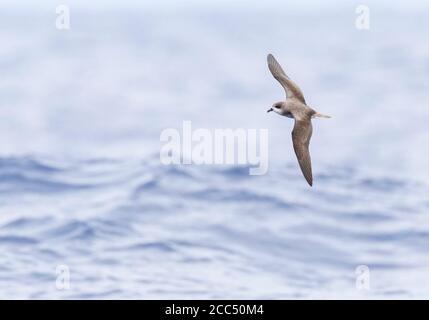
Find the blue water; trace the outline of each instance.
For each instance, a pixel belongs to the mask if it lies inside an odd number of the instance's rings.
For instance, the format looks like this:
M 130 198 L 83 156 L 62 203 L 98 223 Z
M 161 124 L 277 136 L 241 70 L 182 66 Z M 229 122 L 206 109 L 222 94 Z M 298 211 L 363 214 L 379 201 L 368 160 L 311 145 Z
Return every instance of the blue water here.
M 429 47 L 427 43 L 427 10 L 398 12 L 372 4 L 371 30 L 359 31 L 354 28 L 354 5 L 339 7 L 336 11 L 322 10 L 275 11 L 248 8 L 244 14 L 229 8 L 213 10 L 128 10 L 74 11 L 71 31 L 56 31 L 50 7 L 32 11 L 10 9 L 0 13 L 0 286 L 0 298 L 139 298 L 143 299 L 246 298 L 429 298 L 429 241 L 429 193 L 427 155 L 429 109 L 425 104 L 428 99 Z M 195 128 L 269 128 L 269 172 L 264 176 L 249 176 L 247 166 L 165 166 L 159 162 L 160 132 L 166 128 L 181 128 L 183 120 L 190 120 Z M 265 112 L 268 107 L 284 95 L 266 68 L 265 57 L 269 51 L 275 54 L 291 77 L 302 86 L 307 102 L 321 112 L 333 116 L 328 120 L 315 120 L 311 147 L 315 187 L 308 188 L 299 170 L 290 141 L 291 121 Z M 362 264 L 370 269 L 370 290 L 357 290 L 355 269 Z M 58 290 L 56 267 L 65 264 L 70 271 L 70 289 Z

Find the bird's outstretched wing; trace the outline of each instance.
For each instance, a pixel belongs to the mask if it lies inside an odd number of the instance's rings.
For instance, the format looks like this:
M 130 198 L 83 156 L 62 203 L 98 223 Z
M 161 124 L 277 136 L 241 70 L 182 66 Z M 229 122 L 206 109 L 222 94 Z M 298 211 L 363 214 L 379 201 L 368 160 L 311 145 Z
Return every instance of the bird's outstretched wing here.
M 295 120 L 295 124 L 292 133 L 293 147 L 299 163 L 302 172 L 309 185 L 312 186 L 313 179 L 312 176 L 311 159 L 309 151 L 309 143 L 311 138 L 312 132 L 312 128 L 311 119 L 305 120 Z
M 275 79 L 278 80 L 286 92 L 286 96 L 289 98 L 295 98 L 299 100 L 303 103 L 306 104 L 304 97 L 299 87 L 288 77 L 272 54 L 268 54 L 267 59 L 269 69 Z

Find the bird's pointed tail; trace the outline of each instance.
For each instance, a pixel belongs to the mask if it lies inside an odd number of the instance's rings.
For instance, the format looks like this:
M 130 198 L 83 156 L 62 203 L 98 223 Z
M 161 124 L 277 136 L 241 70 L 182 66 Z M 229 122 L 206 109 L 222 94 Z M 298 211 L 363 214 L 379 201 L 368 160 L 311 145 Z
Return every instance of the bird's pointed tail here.
M 312 118 L 320 117 L 321 118 L 331 118 L 331 116 L 326 115 L 316 112 L 313 116 L 312 114 Z

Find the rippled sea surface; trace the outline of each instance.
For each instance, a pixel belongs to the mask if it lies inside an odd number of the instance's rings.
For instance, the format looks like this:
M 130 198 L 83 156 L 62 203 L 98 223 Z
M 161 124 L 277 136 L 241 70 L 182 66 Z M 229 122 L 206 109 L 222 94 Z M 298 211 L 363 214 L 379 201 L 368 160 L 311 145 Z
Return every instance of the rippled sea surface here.
M 0 12 L 0 260 L 0 298 L 136 298 L 140 299 L 249 298 L 262 299 L 307 298 L 429 298 L 429 174 L 428 165 L 429 75 L 428 10 L 400 12 L 372 4 L 371 27 L 368 31 L 355 30 L 355 5 L 339 7 L 334 11 L 253 9 L 175 10 L 75 10 L 69 32 L 55 29 L 55 11 L 48 7 L 33 11 L 8 9 Z M 182 129 L 184 119 L 191 121 L 193 128 L 269 129 L 269 172 L 263 176 L 250 176 L 248 166 L 162 165 L 159 158 L 161 130 L 168 128 Z M 333 119 L 315 120 L 311 145 L 314 179 L 314 188 L 307 187 L 296 162 L 290 137 L 293 122 L 265 112 L 272 103 L 283 98 L 283 91 L 266 69 L 266 53 L 273 52 L 291 77 L 302 87 L 308 103 Z M 367 267 L 370 290 L 357 290 L 359 265 Z M 58 289 L 58 267 L 70 271 L 70 288 Z

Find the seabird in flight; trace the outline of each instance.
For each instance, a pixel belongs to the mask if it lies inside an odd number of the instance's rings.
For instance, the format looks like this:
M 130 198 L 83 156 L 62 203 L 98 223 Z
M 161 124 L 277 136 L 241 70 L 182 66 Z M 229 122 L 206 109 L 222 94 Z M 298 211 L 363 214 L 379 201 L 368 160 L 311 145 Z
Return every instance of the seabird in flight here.
M 282 86 L 286 93 L 286 100 L 274 103 L 272 107 L 267 112 L 273 111 L 281 115 L 295 119 L 295 124 L 292 133 L 293 146 L 302 172 L 309 185 L 312 186 L 313 182 L 311 162 L 311 159 L 309 151 L 309 145 L 312 132 L 312 126 L 311 119 L 316 117 L 327 118 L 331 117 L 317 112 L 306 104 L 303 94 L 299 87 L 288 77 L 272 54 L 267 55 L 268 68 L 274 77 Z

